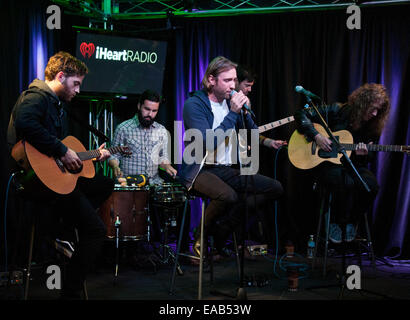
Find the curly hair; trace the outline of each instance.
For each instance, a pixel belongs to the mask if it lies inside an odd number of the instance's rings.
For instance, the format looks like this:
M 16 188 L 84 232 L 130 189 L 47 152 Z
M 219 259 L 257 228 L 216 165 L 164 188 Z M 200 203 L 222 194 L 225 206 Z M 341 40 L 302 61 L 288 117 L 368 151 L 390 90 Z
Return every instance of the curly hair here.
M 365 124 L 369 131 L 368 133 L 372 135 L 379 136 L 387 120 L 390 109 L 390 100 L 386 89 L 382 84 L 370 83 L 371 84 L 366 83 L 352 92 L 348 98 L 348 103 L 353 109 L 350 120 L 353 127 L 358 128 L 362 127 L 364 123 L 363 117 L 373 106 L 375 103 L 379 104 L 381 108 L 375 117 L 370 120 Z
M 60 51 L 51 57 L 48 62 L 45 71 L 45 80 L 52 81 L 61 70 L 67 77 L 74 76 L 82 76 L 88 73 L 88 69 L 86 65 L 81 61 L 70 54 L 66 52 Z

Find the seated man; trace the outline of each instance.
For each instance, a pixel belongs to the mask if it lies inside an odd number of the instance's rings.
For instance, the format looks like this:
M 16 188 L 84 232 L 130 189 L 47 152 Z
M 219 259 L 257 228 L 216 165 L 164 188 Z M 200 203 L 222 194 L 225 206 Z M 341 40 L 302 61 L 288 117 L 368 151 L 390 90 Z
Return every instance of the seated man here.
M 12 145 L 19 140 L 25 140 L 40 152 L 60 160 L 66 170 L 81 170 L 82 162 L 76 152 L 65 145 L 60 141 L 67 135 L 67 118 L 64 103 L 69 102 L 79 93 L 81 84 L 88 70 L 84 63 L 65 52 L 59 52 L 50 58 L 45 70 L 45 81 L 36 79 L 29 85 L 29 89 L 21 94 L 12 112 L 8 133 L 8 142 Z M 47 189 L 45 185 L 38 179 L 31 180 L 31 184 L 37 186 L 31 190 L 26 189 L 23 195 L 33 200 L 49 204 L 54 203 L 57 209 L 55 214 L 64 216 L 66 223 L 70 223 L 70 227 L 77 228 L 79 235 L 79 245 L 76 249 L 67 267 L 65 284 L 63 282 L 62 298 L 72 299 L 79 298 L 85 278 L 101 249 L 106 235 L 106 227 L 95 210 L 110 196 L 113 189 L 113 180 L 106 177 L 98 175 L 91 179 L 79 177 L 75 190 L 66 195 L 59 194 Z M 99 147 L 100 155 L 97 160 L 102 161 L 108 158 L 110 154 L 103 145 Z M 44 192 L 39 194 L 40 189 Z
M 368 163 L 374 158 L 374 152 L 368 152 L 366 144 L 371 144 L 378 141 L 389 113 L 390 107 L 390 101 L 384 85 L 371 83 L 363 85 L 355 90 L 348 98 L 347 103 L 341 104 L 337 103 L 318 109 L 322 116 L 326 119 L 331 131 L 347 130 L 351 132 L 357 146 L 350 157 L 357 170 L 372 192 L 367 192 L 348 164 L 344 166 L 338 165 L 328 162 L 324 162 L 314 169 L 316 175 L 322 183 L 332 190 L 334 197 L 333 207 L 335 220 L 330 227 L 330 239 L 336 243 L 342 242 L 342 231 L 339 225 L 346 225 L 346 241 L 354 240 L 356 233 L 356 225 L 361 216 L 370 208 L 377 194 L 379 187 L 375 176 L 368 168 Z M 326 151 L 331 151 L 332 140 L 318 132 L 313 126 L 313 122 L 319 123 L 319 115 L 315 112 L 304 109 L 296 112 L 294 117 L 298 127 L 298 131 L 306 136 L 309 141 L 314 140 L 320 148 Z
M 186 161 L 186 154 L 184 154 L 180 175 L 181 180 L 188 189 L 193 189 L 211 200 L 205 211 L 205 235 L 213 235 L 215 240 L 215 247 L 220 254 L 225 255 L 224 249 L 225 243 L 231 232 L 241 224 L 243 218 L 241 209 L 244 205 L 247 179 L 247 175 L 241 174 L 241 170 L 231 167 L 236 160 L 232 158 L 232 151 L 234 147 L 231 136 L 216 147 L 215 142 L 210 151 L 216 150 L 212 157 L 206 157 L 204 164 L 196 162 Z M 202 81 L 202 90 L 196 91 L 185 101 L 183 115 L 185 130 L 196 129 L 202 137 L 203 146 L 207 145 L 207 135 L 220 129 L 229 135 L 242 127 L 241 111 L 245 103 L 249 103 L 249 100 L 242 91 L 232 94 L 237 80 L 236 69 L 237 65 L 226 58 L 219 56 L 212 60 L 208 66 Z M 283 188 L 278 181 L 259 174 L 253 174 L 249 180 L 249 198 L 252 203 L 255 194 L 259 201 L 272 201 L 282 196 Z M 246 128 L 257 129 L 256 125 L 249 114 L 245 112 L 244 116 Z M 199 234 L 197 232 L 193 250 L 199 256 Z M 195 158 L 203 158 L 205 154 L 201 155 L 195 154 Z
M 176 182 L 177 171 L 171 164 L 168 153 L 168 134 L 166 128 L 155 120 L 160 108 L 160 98 L 159 94 L 151 90 L 145 90 L 140 97 L 137 106 L 137 111 L 134 117 L 119 124 L 116 128 L 113 140 L 113 145 L 127 145 L 132 153 L 132 156 L 112 155 L 109 159 L 109 166 L 113 169 L 114 175 L 117 179 L 129 176 L 144 175 L 147 179 L 150 186 L 160 186 L 164 181 L 160 176 L 159 169 L 165 171 L 169 178 L 169 181 Z M 157 226 L 154 230 L 158 237 L 161 229 L 160 222 L 161 215 L 155 215 L 157 212 L 155 204 L 151 200 L 150 207 L 151 217 Z M 186 235 L 183 246 L 185 252 L 188 247 L 188 240 Z M 185 231 L 187 233 L 189 228 L 189 220 Z
M 115 131 L 113 141 L 113 145 L 125 145 L 129 146 L 132 152 L 132 156 L 128 157 L 117 155 L 112 155 L 109 160 L 109 165 L 113 170 L 115 178 L 140 174 L 144 174 L 149 179 L 149 183 L 155 185 L 161 184 L 164 181 L 159 177 L 158 168 L 165 170 L 171 177 L 175 178 L 177 172 L 170 163 L 167 151 L 168 145 L 168 136 L 165 127 L 154 121 L 158 113 L 160 104 L 160 97 L 157 93 L 150 90 L 146 90 L 141 94 L 137 107 L 137 112 L 134 117 L 123 122 L 118 125 Z M 154 159 L 154 154 L 159 157 Z

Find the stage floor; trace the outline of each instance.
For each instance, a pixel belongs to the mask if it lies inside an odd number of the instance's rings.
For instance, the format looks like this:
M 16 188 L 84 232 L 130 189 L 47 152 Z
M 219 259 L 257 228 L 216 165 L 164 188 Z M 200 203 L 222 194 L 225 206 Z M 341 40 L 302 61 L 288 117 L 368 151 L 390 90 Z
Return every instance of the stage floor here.
M 139 250 L 136 259 L 132 259 L 122 250 L 118 273 L 118 277 L 114 278 L 115 256 L 113 250 L 106 250 L 87 280 L 88 298 L 93 300 L 196 300 L 198 296 L 198 281 L 199 267 L 196 261 L 184 259 L 181 264 L 183 275 L 177 275 L 173 295 L 169 294 L 172 267 L 172 263 L 162 263 L 158 255 L 144 249 L 144 251 Z M 278 257 L 275 269 L 274 267 L 275 256 L 271 253 L 266 256 L 247 257 L 245 260 L 244 277 L 248 284 L 245 288 L 248 300 L 337 300 L 341 293 L 341 288 L 338 284 L 338 276 L 341 270 L 342 258 L 336 253 L 328 258 L 326 276 L 323 277 L 322 258 L 318 258 L 316 266 L 312 271 L 311 261 L 302 256 L 297 255 L 293 260 Z M 376 260 L 376 269 L 372 267 L 367 255 L 363 254 L 359 278 L 355 279 L 360 281 L 361 290 L 344 288 L 341 299 L 349 300 L 410 299 L 410 261 L 401 261 L 387 260 L 392 265 L 386 265 L 386 261 Z M 231 258 L 215 257 L 213 280 L 211 284 L 209 268 L 205 268 L 203 283 L 203 300 L 234 300 L 239 286 L 239 271 L 234 254 Z M 49 290 L 46 285 L 49 276 L 46 272 L 46 267 L 54 262 L 50 261 L 33 265 L 28 300 L 59 300 L 59 290 Z M 288 280 L 285 267 L 291 264 L 299 266 L 297 291 L 288 291 Z M 10 288 L 7 299 L 21 299 L 23 285 Z M 359 264 L 357 256 L 349 255 L 346 259 L 346 266 Z M 155 264 L 151 263 L 149 257 Z M 319 286 L 323 288 L 313 288 Z

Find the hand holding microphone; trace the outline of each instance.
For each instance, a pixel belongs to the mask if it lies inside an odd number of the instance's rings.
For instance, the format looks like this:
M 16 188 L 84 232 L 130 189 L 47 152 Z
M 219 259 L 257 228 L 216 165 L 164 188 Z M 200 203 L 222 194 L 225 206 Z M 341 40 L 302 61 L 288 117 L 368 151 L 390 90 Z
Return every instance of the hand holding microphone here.
M 236 90 L 232 90 L 230 94 L 231 98 L 231 109 L 235 112 L 237 112 L 238 114 L 242 107 L 243 108 L 248 112 L 254 117 L 255 117 L 255 115 L 248 105 L 247 106 L 246 101 L 249 99 L 241 92 L 237 94 L 239 95 L 233 95 L 238 92 L 234 91 Z

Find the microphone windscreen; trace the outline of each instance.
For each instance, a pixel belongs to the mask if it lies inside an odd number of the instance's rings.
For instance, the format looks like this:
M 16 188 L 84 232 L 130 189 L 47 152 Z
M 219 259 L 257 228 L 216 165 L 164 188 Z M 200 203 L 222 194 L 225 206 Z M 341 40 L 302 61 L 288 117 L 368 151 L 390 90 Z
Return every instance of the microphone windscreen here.
M 237 92 L 234 90 L 233 89 L 230 93 L 231 98 L 233 94 Z

